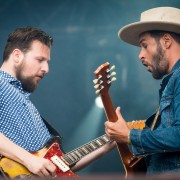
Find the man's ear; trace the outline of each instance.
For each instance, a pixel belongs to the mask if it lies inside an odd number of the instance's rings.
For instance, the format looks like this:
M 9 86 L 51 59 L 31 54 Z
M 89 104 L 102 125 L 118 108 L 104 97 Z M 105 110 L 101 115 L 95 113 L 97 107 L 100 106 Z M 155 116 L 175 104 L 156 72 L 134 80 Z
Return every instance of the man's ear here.
M 173 40 L 171 35 L 167 33 L 163 35 L 162 40 L 162 45 L 165 49 L 169 49 L 171 45 Z
M 23 61 L 24 55 L 22 51 L 18 49 L 14 49 L 12 53 L 13 59 L 16 64 L 17 64 L 21 63 L 22 59 Z

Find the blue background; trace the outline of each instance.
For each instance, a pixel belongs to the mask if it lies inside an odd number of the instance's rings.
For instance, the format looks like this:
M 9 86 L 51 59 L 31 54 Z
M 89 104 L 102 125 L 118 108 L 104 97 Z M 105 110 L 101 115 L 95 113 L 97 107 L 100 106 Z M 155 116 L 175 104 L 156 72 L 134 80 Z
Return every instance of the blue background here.
M 67 152 L 72 150 L 103 134 L 104 132 L 104 122 L 106 119 L 103 109 L 99 109 L 95 104 L 95 99 L 97 96 L 93 87 L 94 71 L 100 65 L 108 61 L 112 65 L 116 65 L 117 81 L 113 83 L 109 92 L 115 107 L 120 105 L 123 116 L 128 121 L 135 119 L 146 119 L 151 113 L 155 111 L 158 105 L 158 95 L 159 81 L 155 81 L 142 65 L 138 59 L 139 48 L 127 44 L 121 41 L 117 35 L 119 29 L 125 25 L 139 20 L 141 12 L 154 7 L 163 6 L 171 6 L 180 8 L 180 0 L 81 0 L 8 0 L 4 1 L 0 0 L 0 39 L 1 59 L 2 53 L 8 34 L 18 27 L 31 26 L 41 28 L 54 38 L 54 42 L 51 53 L 50 70 L 49 74 L 43 79 L 35 93 L 30 97 L 42 115 L 52 123 L 63 137 L 63 149 Z M 118 173 L 125 174 L 117 149 L 98 160 L 79 172 L 79 174 L 112 173 Z

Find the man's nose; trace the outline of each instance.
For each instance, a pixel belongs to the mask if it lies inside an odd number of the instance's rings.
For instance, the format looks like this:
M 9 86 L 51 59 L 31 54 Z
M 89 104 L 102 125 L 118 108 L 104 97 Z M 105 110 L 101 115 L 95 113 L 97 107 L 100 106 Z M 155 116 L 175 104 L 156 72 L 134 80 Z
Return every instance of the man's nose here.
M 144 55 L 142 48 L 139 53 L 139 59 L 142 60 L 145 58 Z
M 42 70 L 45 74 L 49 72 L 49 67 L 48 63 L 43 63 L 41 70 Z

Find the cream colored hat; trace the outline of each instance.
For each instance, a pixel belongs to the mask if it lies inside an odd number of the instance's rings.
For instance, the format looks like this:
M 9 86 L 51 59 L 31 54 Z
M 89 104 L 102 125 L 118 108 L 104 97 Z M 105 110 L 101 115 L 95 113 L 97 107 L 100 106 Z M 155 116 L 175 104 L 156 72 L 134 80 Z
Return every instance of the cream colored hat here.
M 172 32 L 180 34 L 180 9 L 171 7 L 157 7 L 159 8 L 154 8 L 143 12 L 142 14 L 141 12 L 141 17 L 140 22 L 137 22 L 127 25 L 119 30 L 118 35 L 122 40 L 130 44 L 137 46 L 139 46 L 139 35 L 144 32 L 154 30 L 160 30 Z

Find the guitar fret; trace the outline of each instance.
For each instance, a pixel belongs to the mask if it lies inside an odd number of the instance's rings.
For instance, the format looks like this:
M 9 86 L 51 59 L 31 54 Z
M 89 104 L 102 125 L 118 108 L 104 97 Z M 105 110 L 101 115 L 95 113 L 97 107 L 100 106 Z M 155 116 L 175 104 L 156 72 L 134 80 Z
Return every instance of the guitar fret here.
M 101 144 L 101 146 L 105 144 L 104 140 L 100 138 L 99 141 Z
M 87 154 L 88 154 L 88 150 L 84 147 L 81 149 Z
M 90 152 L 94 151 L 94 148 L 89 144 L 88 143 L 88 147 L 90 151 Z
M 84 157 L 86 154 L 82 151 L 83 150 L 79 148 L 78 150 L 77 150 L 80 155 L 81 153 L 81 157 Z
M 73 152 L 80 158 L 83 156 L 77 149 L 76 151 Z
M 88 153 L 92 152 L 92 151 L 89 145 L 87 144 L 85 147 L 88 152 Z
M 92 141 L 90 144 L 93 149 L 97 149 L 97 148 Z
M 71 154 L 71 155 L 75 160 L 79 159 L 73 151 Z
M 110 140 L 107 136 L 103 136 L 103 139 L 107 142 L 111 141 Z
M 105 133 L 104 135 L 103 135 L 92 141 L 76 149 L 75 150 L 63 155 L 62 158 L 64 158 L 65 161 L 69 163 L 69 165 L 71 165 L 77 162 L 85 156 L 91 152 L 99 148 L 105 144 L 110 141 L 106 135 Z
M 70 164 L 73 164 L 73 160 L 67 155 L 68 156 L 64 155 L 63 158 L 64 160 Z
M 95 141 L 101 146 L 102 144 L 99 140 Z
M 84 150 L 82 149 L 84 148 L 80 148 L 79 150 L 84 157 L 86 154 Z
M 71 162 L 74 162 L 74 158 L 70 155 L 72 154 L 69 154 L 68 157 Z
M 97 149 L 99 146 L 99 145 L 95 140 L 93 143 L 96 147 Z
M 98 139 L 100 140 L 102 144 L 106 144 L 106 141 L 102 138 Z

